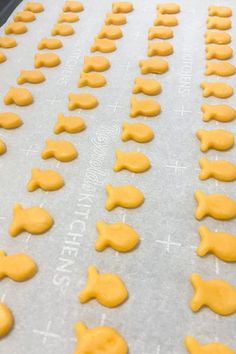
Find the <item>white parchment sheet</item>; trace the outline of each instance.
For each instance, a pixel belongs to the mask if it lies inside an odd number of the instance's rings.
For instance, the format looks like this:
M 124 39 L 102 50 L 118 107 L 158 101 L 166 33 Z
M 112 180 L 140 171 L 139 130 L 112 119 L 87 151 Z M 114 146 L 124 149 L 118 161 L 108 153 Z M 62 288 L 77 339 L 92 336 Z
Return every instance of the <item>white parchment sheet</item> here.
M 219 317 L 206 308 L 194 315 L 188 307 L 193 291 L 188 279 L 191 272 L 198 272 L 206 279 L 220 277 L 236 286 L 235 265 L 222 262 L 211 256 L 202 259 L 196 256 L 195 249 L 199 242 L 197 229 L 200 224 L 193 217 L 195 206 L 193 195 L 195 189 L 200 188 L 206 192 L 222 192 L 236 198 L 235 183 L 217 183 L 213 180 L 202 182 L 198 180 L 198 160 L 201 155 L 195 133 L 198 128 L 216 128 L 216 122 L 203 123 L 201 119 L 200 103 L 219 103 L 217 99 L 203 99 L 199 85 L 204 76 L 204 32 L 206 27 L 207 7 L 217 2 L 193 0 L 178 0 L 182 12 L 178 14 L 179 26 L 174 28 L 174 54 L 168 58 L 170 69 L 166 74 L 158 76 L 164 91 L 156 98 L 160 103 L 163 111 L 160 116 L 145 120 L 155 130 L 155 139 L 150 143 L 141 145 L 131 141 L 125 143 L 120 140 L 120 129 L 123 121 L 144 122 L 143 118 L 129 119 L 129 101 L 134 78 L 140 74 L 138 60 L 146 58 L 148 29 L 156 16 L 156 0 L 132 0 L 135 10 L 127 16 L 128 23 L 122 27 L 124 37 L 117 41 L 117 52 L 105 55 L 111 60 L 111 69 L 104 73 L 109 84 L 101 89 L 76 88 L 83 62 L 83 57 L 90 54 L 89 49 L 95 36 L 102 26 L 105 15 L 111 8 L 112 0 L 82 0 L 86 10 L 79 14 L 81 20 L 73 25 L 76 34 L 62 39 L 64 48 L 57 50 L 62 62 L 60 66 L 50 69 L 42 69 L 46 76 L 44 84 L 34 85 L 26 84 L 33 94 L 35 102 L 28 107 L 4 106 L 3 98 L 9 87 L 15 85 L 20 69 L 33 69 L 33 59 L 38 41 L 48 35 L 62 8 L 63 0 L 52 1 L 42 0 L 46 10 L 37 16 L 37 21 L 27 24 L 29 32 L 17 37 L 18 47 L 4 51 L 8 58 L 7 62 L 0 65 L 0 110 L 17 112 L 24 121 L 24 125 L 13 131 L 0 130 L 0 136 L 7 144 L 8 152 L 0 158 L 0 232 L 1 246 L 7 253 L 24 252 L 32 256 L 39 266 L 39 272 L 34 278 L 23 283 L 17 283 L 5 278 L 0 284 L 0 295 L 13 311 L 15 318 L 15 328 L 0 344 L 0 353 L 23 354 L 65 354 L 73 352 L 75 343 L 74 326 L 76 321 L 81 320 L 91 327 L 103 324 L 117 328 L 126 339 L 132 354 L 184 354 L 183 339 L 185 335 L 193 335 L 203 342 L 218 340 L 226 343 L 236 350 L 236 316 Z M 71 114 L 67 109 L 67 96 L 69 92 L 90 92 L 95 94 L 100 104 L 96 109 L 88 111 L 73 111 L 86 120 L 87 129 L 79 134 L 71 135 L 64 133 L 57 137 L 72 141 L 79 150 L 79 158 L 70 163 L 59 163 L 53 159 L 44 161 L 39 157 L 46 137 L 54 138 L 53 129 L 58 113 Z M 81 306 L 76 296 L 85 283 L 87 266 L 95 264 L 101 272 L 113 272 L 120 275 L 129 290 L 130 299 L 118 309 L 108 309 L 100 306 L 95 300 Z M 128 254 L 120 254 L 109 248 L 101 254 L 93 250 L 96 237 L 95 222 L 100 219 L 111 223 L 123 220 L 134 227 L 143 240 L 137 250 Z M 29 236 L 26 232 L 13 239 L 8 234 L 8 228 L 12 218 L 12 207 L 15 202 L 20 202 L 26 207 L 41 205 L 51 213 L 55 220 L 55 226 L 46 234 L 39 236 Z M 147 199 L 140 208 L 133 210 L 117 209 L 111 212 L 104 210 L 106 182 L 118 185 L 130 183 L 141 189 Z M 128 151 L 139 149 L 151 159 L 152 167 L 147 173 L 135 175 L 125 171 L 114 173 L 112 167 L 116 147 Z M 65 187 L 56 192 L 46 193 L 40 190 L 30 193 L 25 189 L 32 167 L 57 169 L 65 179 Z M 209 228 L 235 233 L 235 221 L 217 222 L 208 218 L 204 222 Z M 206 156 L 213 158 L 224 158 L 236 163 L 235 148 L 228 152 L 218 153 L 211 151 Z M 234 1 L 221 0 L 217 4 L 231 6 L 236 15 L 236 6 Z M 236 133 L 236 122 L 218 125 Z M 235 17 L 233 15 L 232 46 L 235 51 Z M 224 79 L 235 87 L 235 77 Z M 235 96 L 225 101 L 235 106 Z M 15 11 L 23 9 L 24 1 Z M 215 81 L 216 77 L 209 77 L 209 81 Z M 0 31 L 2 36 L 4 27 Z

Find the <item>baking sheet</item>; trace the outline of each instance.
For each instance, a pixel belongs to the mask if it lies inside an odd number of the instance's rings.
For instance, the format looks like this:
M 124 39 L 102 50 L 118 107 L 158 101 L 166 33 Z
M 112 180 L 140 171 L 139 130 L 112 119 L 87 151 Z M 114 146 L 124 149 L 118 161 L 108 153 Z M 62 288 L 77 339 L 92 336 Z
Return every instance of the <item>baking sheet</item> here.
M 202 123 L 200 105 L 203 101 L 199 84 L 204 77 L 204 48 L 203 37 L 208 6 L 212 1 L 179 0 L 182 10 L 178 17 L 180 25 L 174 28 L 174 54 L 168 58 L 170 70 L 159 78 L 163 91 L 157 98 L 161 104 L 163 112 L 159 117 L 146 120 L 155 132 L 155 139 L 150 143 L 141 145 L 131 141 L 124 143 L 120 140 L 120 128 L 123 121 L 144 122 L 143 118 L 129 119 L 129 101 L 134 78 L 139 74 L 138 61 L 146 57 L 147 43 L 147 31 L 156 16 L 156 1 L 132 0 L 136 10 L 127 15 L 128 23 L 122 27 L 124 37 L 117 42 L 118 51 L 107 55 L 113 65 L 105 74 L 109 85 L 101 89 L 77 88 L 77 82 L 83 63 L 83 55 L 89 55 L 89 49 L 104 20 L 105 13 L 110 10 L 112 1 L 100 0 L 98 5 L 91 0 L 84 0 L 85 11 L 79 14 L 81 19 L 73 25 L 76 35 L 62 39 L 64 46 L 57 51 L 63 63 L 55 69 L 43 69 L 47 79 L 43 84 L 37 85 L 26 84 L 33 94 L 36 102 L 28 107 L 5 106 L 2 100 L 9 87 L 14 84 L 20 70 L 33 68 L 33 58 L 38 40 L 48 35 L 62 8 L 64 0 L 44 1 L 45 11 L 37 16 L 37 20 L 29 25 L 29 33 L 17 37 L 18 47 L 5 51 L 9 60 L 0 66 L 0 101 L 1 111 L 12 111 L 21 115 L 25 125 L 13 131 L 1 130 L 0 135 L 7 144 L 8 152 L 1 157 L 0 208 L 1 248 L 9 253 L 26 252 L 34 258 L 39 267 L 39 272 L 32 280 L 22 283 L 16 283 L 8 279 L 1 280 L 0 295 L 13 311 L 15 318 L 15 328 L 0 344 L 0 352 L 9 352 L 13 354 L 73 353 L 75 342 L 73 327 L 76 321 L 81 320 L 91 327 L 103 324 L 117 328 L 127 340 L 131 354 L 184 354 L 183 341 L 184 335 L 194 335 L 203 342 L 218 340 L 226 343 L 236 350 L 236 316 L 220 317 L 205 308 L 195 315 L 187 307 L 193 292 L 188 279 L 191 272 L 198 272 L 205 278 L 221 277 L 235 285 L 235 265 L 223 263 L 212 256 L 201 259 L 194 254 L 199 241 L 197 229 L 200 224 L 193 217 L 195 205 L 193 194 L 197 187 L 206 192 L 223 192 L 236 198 L 235 183 L 217 183 L 212 180 L 200 182 L 198 176 L 199 143 L 195 137 L 195 132 L 199 127 L 215 128 L 216 122 Z M 86 120 L 87 130 L 77 135 L 62 134 L 57 137 L 71 140 L 78 148 L 80 158 L 70 163 L 59 163 L 53 159 L 44 161 L 39 157 L 46 137 L 55 138 L 52 131 L 58 113 L 70 114 L 67 109 L 67 96 L 68 92 L 90 92 L 96 95 L 100 104 L 94 111 L 74 111 Z M 86 270 L 90 264 L 96 265 L 101 272 L 114 272 L 120 275 L 129 289 L 130 299 L 118 309 L 105 309 L 93 300 L 81 306 L 77 299 L 77 294 L 85 284 Z M 124 221 L 133 226 L 143 239 L 139 248 L 128 254 L 119 254 L 110 249 L 100 253 L 93 251 L 96 234 L 95 223 L 99 218 L 108 222 Z M 15 202 L 20 202 L 25 206 L 42 205 L 54 216 L 55 224 L 51 231 L 41 236 L 30 236 L 25 233 L 13 239 L 7 234 L 12 215 L 12 207 Z M 146 200 L 140 208 L 133 210 L 117 209 L 111 212 L 104 210 L 106 182 L 116 185 L 132 183 L 144 192 Z M 64 177 L 67 185 L 59 191 L 48 193 L 39 190 L 29 194 L 25 188 L 32 166 L 57 169 Z M 138 148 L 149 156 L 153 165 L 149 172 L 137 175 L 125 171 L 118 173 L 112 172 L 115 148 L 133 151 Z M 203 222 L 211 228 L 235 233 L 235 221 L 217 222 L 208 218 Z M 212 151 L 206 154 L 212 158 L 224 158 L 236 163 L 235 149 L 223 153 Z M 218 125 L 235 133 L 235 122 Z M 230 7 L 236 12 L 235 2 L 230 0 L 217 2 Z M 233 77 L 225 80 L 235 86 Z M 217 103 L 217 99 L 206 99 L 207 102 Z M 234 105 L 233 97 L 225 101 Z M 24 1 L 15 11 L 23 9 Z M 235 16 L 233 22 L 232 36 L 235 29 Z M 209 81 L 214 81 L 215 77 L 209 77 Z

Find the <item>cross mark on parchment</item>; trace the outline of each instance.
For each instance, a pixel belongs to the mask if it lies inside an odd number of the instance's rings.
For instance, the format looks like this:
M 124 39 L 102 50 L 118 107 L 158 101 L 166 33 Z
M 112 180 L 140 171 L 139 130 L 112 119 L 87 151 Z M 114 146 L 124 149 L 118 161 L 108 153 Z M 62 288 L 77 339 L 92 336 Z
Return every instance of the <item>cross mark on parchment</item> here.
M 50 331 L 52 323 L 51 319 L 47 324 L 46 329 L 45 331 L 37 330 L 38 329 L 33 329 L 33 333 L 37 334 L 41 336 L 42 336 L 42 343 L 45 345 L 48 339 L 51 338 L 61 339 L 61 336 L 58 334 L 54 333 Z
M 175 165 L 166 165 L 166 168 L 169 168 L 174 169 L 175 174 L 176 173 L 180 170 L 186 169 L 188 167 L 184 166 L 180 166 L 178 160 L 177 162 L 176 160 Z
M 30 145 L 27 149 L 21 149 L 23 148 L 19 149 L 24 152 L 25 152 L 25 155 L 28 156 L 31 154 L 36 153 L 38 153 L 38 150 L 33 149 L 34 145 Z
M 158 243 L 166 245 L 166 250 L 169 254 L 170 251 L 170 247 L 172 246 L 179 247 L 181 246 L 181 243 L 179 243 L 171 241 L 171 236 L 169 233 L 167 240 L 168 241 L 160 240 L 155 240 L 156 243 Z
M 186 115 L 188 113 L 192 113 L 192 110 L 189 110 L 185 109 L 184 105 L 181 105 L 181 108 L 177 109 L 175 109 L 172 111 L 179 113 L 181 116 L 182 118 L 186 112 Z

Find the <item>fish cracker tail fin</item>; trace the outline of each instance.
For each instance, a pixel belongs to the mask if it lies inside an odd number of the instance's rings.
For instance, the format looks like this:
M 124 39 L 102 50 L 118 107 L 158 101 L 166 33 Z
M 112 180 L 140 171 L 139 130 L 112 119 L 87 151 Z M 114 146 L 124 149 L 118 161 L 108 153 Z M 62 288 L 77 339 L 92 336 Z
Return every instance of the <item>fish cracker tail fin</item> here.
M 64 129 L 63 129 L 65 118 L 63 114 L 58 114 L 57 121 L 55 125 L 54 126 L 54 133 L 57 134 L 61 133 Z
M 201 347 L 199 343 L 194 337 L 190 336 L 186 336 L 184 339 L 184 343 L 186 348 L 189 353 L 190 354 L 195 354 L 199 353 L 199 351 Z
M 114 195 L 114 189 L 112 185 L 111 184 L 107 184 L 106 186 L 107 198 L 106 202 L 105 207 L 108 211 L 112 210 L 115 206 L 116 205 L 115 202 L 116 199 Z
M 98 232 L 98 236 L 95 243 L 95 249 L 98 251 L 102 251 L 106 248 L 107 244 L 106 230 L 106 226 L 105 222 L 101 221 L 97 221 L 96 224 L 96 228 Z
M 196 273 L 192 273 L 190 277 L 190 281 L 195 291 L 195 293 L 192 298 L 190 303 L 190 307 L 193 312 L 197 312 L 203 305 L 204 304 L 203 300 L 203 293 L 204 289 L 203 288 L 204 282 L 200 276 L 200 275 Z
M 133 87 L 132 92 L 133 93 L 135 94 L 140 92 L 140 86 L 136 81 Z
M 95 266 L 91 266 L 88 268 L 87 275 L 87 280 L 86 284 L 84 288 L 80 293 L 79 295 L 79 299 L 81 303 L 84 303 L 90 300 L 90 299 L 94 298 L 94 291 L 96 280 L 97 280 L 98 272 Z
M 116 161 L 114 165 L 113 166 L 113 170 L 116 172 L 120 171 L 123 167 L 122 159 L 123 155 L 123 152 L 122 151 L 117 149 L 115 152 L 116 157 Z
M 204 74 L 207 76 L 212 74 L 213 72 L 211 68 L 211 67 L 210 63 L 206 63 L 205 70 Z
M 209 161 L 205 158 L 200 158 L 199 161 L 199 165 L 201 168 L 201 170 L 199 174 L 199 179 L 204 180 L 208 179 L 210 176 L 211 175 L 209 167 Z
M 209 106 L 206 104 L 202 104 L 201 106 L 201 110 L 203 113 L 203 120 L 206 122 L 211 120 L 211 114 L 209 112 Z
M 80 73 L 80 78 L 78 82 L 78 87 L 82 87 L 86 86 L 87 82 L 86 78 L 86 74 L 83 72 Z
M 205 51 L 206 55 L 206 59 L 212 59 L 213 57 L 213 52 L 210 46 L 206 46 Z
M 201 220 L 207 213 L 206 202 L 206 196 L 202 191 L 198 190 L 196 190 L 194 194 L 194 196 L 198 204 L 195 212 L 195 216 L 197 220 Z
M 7 255 L 6 254 L 3 250 L 0 250 L 0 279 L 3 279 L 4 278 L 6 273 L 5 272 L 4 267 L 5 269 L 4 264 L 4 260 Z
M 207 132 L 203 129 L 199 129 L 196 133 L 197 138 L 200 140 L 200 150 L 203 152 L 207 151 L 209 149 L 209 145 L 207 137 Z
M 198 230 L 199 235 L 201 239 L 200 243 L 197 249 L 197 255 L 203 257 L 201 256 L 205 256 L 208 252 L 210 247 L 210 243 L 209 236 L 210 232 L 208 228 L 206 226 L 202 225 L 201 225 Z
M 21 71 L 20 74 L 17 79 L 17 84 L 19 84 L 20 85 L 25 83 L 26 81 L 26 79 L 23 71 Z
M 128 127 L 129 127 L 129 124 L 127 123 L 123 123 L 122 126 L 121 139 L 124 141 L 128 141 L 130 139 L 130 135 Z
M 78 321 L 77 323 L 76 321 L 75 328 L 75 332 L 77 339 L 81 339 L 84 335 L 87 332 L 88 328 L 82 321 Z
M 134 96 L 132 96 L 130 100 L 130 105 L 131 109 L 130 110 L 130 115 L 131 117 L 135 117 L 137 116 L 139 111 L 137 105 L 138 107 L 138 102 Z

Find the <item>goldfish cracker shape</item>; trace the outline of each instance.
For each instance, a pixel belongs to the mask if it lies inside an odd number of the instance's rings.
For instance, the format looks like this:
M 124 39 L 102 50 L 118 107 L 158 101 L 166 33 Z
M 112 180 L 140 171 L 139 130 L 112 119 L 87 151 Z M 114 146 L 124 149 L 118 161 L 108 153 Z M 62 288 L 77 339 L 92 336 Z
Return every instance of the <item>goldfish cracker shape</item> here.
M 132 3 L 128 2 L 113 2 L 112 5 L 112 12 L 115 13 L 128 13 L 133 11 L 133 7 Z
M 223 280 L 216 279 L 205 281 L 201 278 L 199 274 L 193 273 L 190 278 L 191 283 L 195 291 L 195 293 L 190 303 L 190 308 L 195 312 L 199 311 L 203 306 L 206 306 L 216 313 L 220 315 L 230 315 L 236 311 L 236 289 L 231 285 Z
M 98 73 L 87 73 L 81 72 L 80 74 L 80 78 L 78 83 L 78 87 L 82 87 L 86 86 L 94 88 L 97 88 L 105 86 L 107 82 L 104 76 Z
M 236 204 L 234 200 L 225 195 L 221 194 L 213 194 L 207 195 L 200 190 L 196 190 L 194 194 L 196 200 L 198 204 L 195 213 L 195 219 L 200 220 L 206 216 L 209 216 L 215 219 L 220 220 L 228 220 L 234 218 L 236 215 Z
M 35 53 L 34 64 L 35 68 L 45 67 L 49 67 L 49 68 L 57 66 L 61 63 L 61 61 L 58 55 L 54 53 L 37 53 L 36 55 Z
M 235 119 L 236 117 L 236 110 L 233 108 L 227 105 L 214 105 L 202 104 L 201 106 L 201 110 L 203 113 L 203 121 L 207 122 L 213 119 L 220 122 L 229 122 Z
M 96 299 L 101 305 L 111 308 L 116 307 L 120 305 L 126 301 L 128 297 L 128 292 L 124 284 L 118 275 L 114 274 L 108 273 L 99 274 L 99 273 L 95 266 L 91 266 L 88 268 L 87 283 L 85 287 L 79 294 L 79 299 L 81 303 L 85 303 L 92 299 Z
M 33 97 L 31 93 L 28 89 L 22 88 L 11 87 L 8 91 L 4 97 L 4 103 L 7 105 L 13 104 L 14 103 L 19 106 L 26 106 L 32 104 L 33 100 Z
M 39 70 L 33 70 L 25 71 L 27 70 L 22 70 L 21 69 L 20 74 L 17 79 L 17 84 L 22 84 L 26 83 L 37 84 L 42 82 L 45 81 L 45 77 L 43 73 Z
M 7 59 L 4 53 L 0 51 L 0 64 L 6 61 Z
M 203 94 L 202 92 L 203 97 L 206 97 L 213 96 L 217 98 L 228 98 L 232 96 L 234 91 L 232 86 L 222 82 L 210 82 L 202 81 L 200 86 L 203 90 Z
M 58 39 L 50 38 L 42 38 L 38 44 L 37 48 L 40 50 L 45 49 L 58 49 L 62 47 L 63 46 L 62 42 Z
M 7 150 L 7 148 L 5 144 L 1 138 L 0 141 L 0 156 L 4 154 Z
M 144 201 L 144 196 L 142 192 L 138 189 L 135 187 L 131 185 L 125 185 L 117 187 L 113 187 L 110 183 L 106 185 L 107 198 L 105 206 L 105 208 L 109 211 L 113 210 L 114 208 L 119 206 L 125 208 L 136 208 L 140 206 Z
M 139 235 L 135 231 L 132 227 L 127 224 L 123 223 L 106 224 L 105 222 L 101 221 L 96 221 L 96 227 L 98 232 L 98 236 L 95 245 L 95 249 L 98 251 L 102 251 L 108 247 L 110 247 L 115 250 L 119 252 L 128 252 L 132 250 L 137 246 L 140 241 Z
M 0 280 L 1 280 L 6 277 L 8 277 L 15 281 L 21 282 L 24 281 L 28 280 L 33 277 L 36 273 L 38 269 L 36 264 L 33 260 L 32 258 L 25 254 L 21 253 L 16 253 L 9 256 L 7 256 L 5 252 L 1 250 L 0 251 Z
M 167 56 L 172 54 L 173 52 L 173 47 L 171 43 L 167 42 L 153 42 L 155 43 L 149 42 L 148 47 L 148 53 L 147 53 L 149 57 L 158 55 L 161 56 Z
M 219 342 L 215 342 L 202 345 L 193 337 L 189 336 L 186 336 L 184 342 L 185 342 L 185 346 L 189 354 L 232 354 L 236 353 L 234 352 L 227 346 L 226 345 Z
M 54 222 L 53 218 L 50 215 L 46 210 L 40 207 L 33 206 L 33 207 L 24 209 L 19 203 L 15 203 L 13 210 L 13 220 L 9 228 L 9 233 L 13 238 L 24 231 L 25 231 L 31 234 L 35 234 L 36 235 L 44 233 L 49 230 L 52 226 Z
M 60 24 L 55 24 L 51 31 L 51 35 L 54 36 L 58 35 L 63 36 L 69 36 L 75 33 L 73 28 L 70 24 L 62 23 L 58 23 Z
M 7 48 L 12 48 L 17 46 L 17 43 L 15 39 L 14 38 L 6 37 L 0 37 L 0 47 L 2 48 L 9 49 Z
M 63 132 L 72 133 L 70 134 L 77 133 L 83 131 L 86 127 L 86 125 L 83 119 L 77 116 L 65 116 L 62 114 L 58 114 L 57 122 L 54 127 L 54 132 L 55 134 L 59 134 Z
M 206 64 L 205 74 L 206 76 L 211 75 L 217 75 L 225 77 L 227 76 L 231 76 L 235 74 L 236 70 L 235 66 L 233 64 L 226 62 L 213 62 L 207 61 Z
M 176 17 L 173 15 L 161 15 L 161 14 L 157 16 L 157 17 L 154 21 L 154 26 L 170 26 L 170 27 L 178 25 L 178 21 Z
M 147 95 L 156 95 L 160 93 L 161 91 L 161 86 L 159 82 L 154 79 L 148 79 L 140 77 L 136 77 L 135 82 L 133 88 L 132 93 L 143 93 Z
M 92 71 L 101 72 L 108 70 L 110 67 L 110 63 L 108 59 L 102 56 L 92 56 L 94 57 L 85 56 L 84 58 L 84 62 L 83 71 L 87 73 Z
M 111 327 L 103 326 L 96 327 L 92 329 L 88 329 L 86 325 L 82 322 L 77 322 L 75 327 L 76 335 L 78 342 L 75 349 L 74 354 L 88 354 L 86 353 L 95 354 L 128 354 L 128 348 L 126 343 L 124 339 L 116 330 Z
M 139 63 L 140 69 L 142 74 L 150 74 L 148 73 L 157 74 L 162 74 L 168 71 L 169 68 L 168 63 L 166 60 L 154 58 L 155 59 L 148 59 L 140 60 Z
M 224 44 L 229 44 L 231 41 L 231 36 L 227 32 L 221 31 L 206 31 L 205 34 L 205 43 L 207 44 L 211 43 L 223 45 Z
M 64 12 L 60 14 L 57 21 L 59 23 L 65 23 L 63 22 L 73 23 L 79 21 L 79 16 L 75 13 L 64 13 Z
M 64 3 L 63 10 L 65 12 L 80 12 L 84 10 L 84 8 L 82 4 L 83 3 L 81 3 L 77 1 L 67 1 Z
M 205 49 L 206 53 L 206 59 L 214 59 L 225 60 L 230 59 L 233 55 L 233 51 L 231 47 L 227 45 L 207 45 Z
M 29 2 L 25 5 L 24 10 L 25 11 L 30 11 L 34 13 L 39 13 L 44 11 L 44 8 L 42 4 L 38 2 Z
M 16 22 L 32 22 L 36 20 L 36 18 L 33 12 L 29 11 L 19 11 L 21 12 L 17 12 L 15 16 L 13 18 L 15 23 Z
M 77 150 L 71 142 L 64 140 L 58 140 L 46 139 L 45 142 L 46 146 L 45 147 L 41 152 L 41 156 L 43 159 L 47 159 L 52 157 L 59 161 L 64 162 L 69 162 L 77 158 L 78 154 Z
M 232 133 L 228 131 L 221 129 L 212 130 L 208 131 L 203 129 L 199 129 L 196 134 L 197 137 L 201 142 L 200 148 L 202 152 L 206 152 L 210 149 L 214 149 L 220 151 L 224 151 L 230 149 L 234 144 L 234 137 Z
M 175 14 L 180 12 L 180 6 L 178 4 L 174 3 L 162 3 L 164 4 L 159 4 L 157 5 L 157 9 L 160 14 Z
M 222 232 L 211 232 L 205 225 L 201 225 L 198 231 L 201 239 L 201 242 L 197 249 L 197 255 L 202 257 L 209 253 L 213 254 L 220 259 L 227 262 L 236 262 L 236 237 L 228 233 Z
M 60 174 L 58 172 L 51 170 L 41 170 L 38 168 L 33 168 L 31 173 L 31 177 L 27 184 L 27 191 L 32 192 L 40 188 L 45 191 L 54 191 L 59 189 L 63 187 L 64 185 L 64 181 Z
M 227 18 L 214 17 L 212 18 L 208 17 L 210 18 L 207 18 L 207 29 L 214 29 L 223 30 L 227 30 L 231 28 L 231 20 Z
M 117 26 L 112 25 L 106 26 L 108 25 L 104 25 L 99 32 L 97 37 L 102 39 L 104 38 L 111 39 L 113 40 L 122 38 L 123 34 L 121 29 Z
M 130 140 L 132 140 L 139 143 L 146 143 L 151 141 L 154 137 L 154 133 L 152 129 L 147 125 L 143 123 L 130 123 L 124 122 L 122 125 L 122 129 L 121 138 L 124 142 Z
M 28 31 L 27 27 L 24 23 L 20 22 L 11 22 L 7 24 L 4 31 L 5 31 L 5 34 L 16 34 L 18 35 L 26 33 Z
M 227 17 L 231 17 L 232 16 L 232 12 L 231 8 L 222 6 L 216 6 L 212 5 L 208 7 L 208 15 L 211 16 Z
M 0 115 L 0 127 L 6 129 L 13 129 L 17 128 L 23 124 L 23 123 L 20 117 L 16 114 L 12 112 L 1 112 Z
M 0 336 L 1 338 L 5 336 L 9 333 L 12 328 L 14 324 L 14 319 L 13 315 L 11 311 L 6 304 L 2 303 L 0 303 Z
M 125 169 L 131 172 L 138 173 L 144 172 L 148 170 L 151 166 L 150 160 L 148 158 L 144 153 L 140 152 L 124 152 L 120 150 L 117 149 L 115 153 L 116 155 L 116 159 L 117 159 L 114 165 L 113 166 L 113 170 L 116 172 L 120 171 L 123 169 Z
M 74 110 L 78 108 L 85 109 L 92 109 L 98 106 L 98 102 L 95 96 L 91 95 L 93 94 L 85 93 L 77 94 L 69 93 L 68 98 L 69 99 L 68 108 L 70 110 Z
M 209 160 L 205 158 L 201 158 L 199 161 L 199 164 L 201 168 L 201 171 L 199 175 L 199 179 L 204 180 L 208 179 L 209 178 L 214 178 L 217 180 L 225 182 L 230 182 L 236 180 L 236 165 L 233 164 L 228 161 L 220 160 Z
M 123 25 L 127 23 L 127 21 L 125 15 L 118 13 L 117 14 L 110 12 L 111 13 L 107 13 L 106 16 L 105 21 L 105 25 Z
M 91 47 L 90 46 L 90 50 L 91 52 L 95 52 L 97 51 L 103 53 L 109 53 L 114 51 L 117 49 L 116 46 L 115 42 L 112 40 L 104 38 L 106 39 L 103 39 L 95 38 L 93 43 Z
M 138 100 L 133 96 L 132 95 L 130 102 L 131 109 L 130 112 L 130 116 L 132 117 L 136 117 L 140 115 L 148 117 L 151 117 L 159 115 L 161 111 L 161 107 L 159 103 L 156 101 L 152 99 L 142 99 Z
M 173 38 L 173 30 L 171 28 L 165 27 L 151 27 L 148 32 L 148 39 L 151 40 L 156 38 L 161 39 L 168 39 Z

